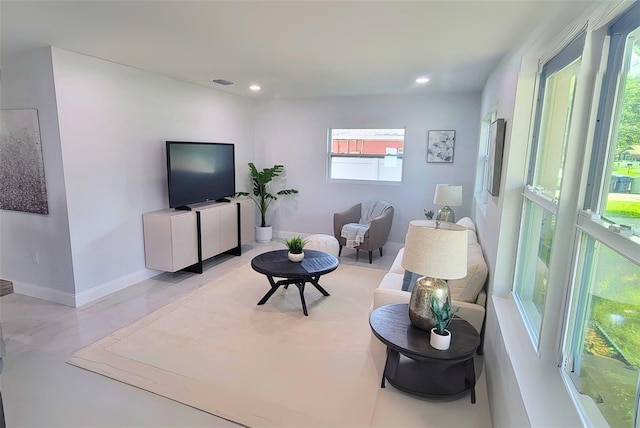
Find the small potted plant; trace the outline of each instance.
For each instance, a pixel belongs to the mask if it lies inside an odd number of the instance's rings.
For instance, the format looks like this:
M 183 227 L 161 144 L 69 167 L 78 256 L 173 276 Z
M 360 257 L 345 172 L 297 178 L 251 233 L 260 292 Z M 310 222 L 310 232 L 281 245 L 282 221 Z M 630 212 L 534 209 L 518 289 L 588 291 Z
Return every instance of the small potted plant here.
M 308 243 L 301 236 L 297 236 L 285 240 L 285 244 L 289 250 L 288 257 L 290 261 L 296 262 L 300 262 L 304 257 L 303 247 Z
M 449 349 L 451 338 L 451 332 L 447 328 L 453 319 L 455 313 L 459 311 L 459 306 L 455 311 L 451 311 L 450 300 L 448 296 L 441 308 L 437 299 L 432 299 L 432 310 L 434 318 L 435 327 L 431 329 L 430 342 L 431 346 L 440 350 L 445 350 Z
M 431 220 L 432 219 L 434 215 L 434 211 L 432 210 L 426 211 L 428 210 L 424 209 L 424 215 L 425 215 L 427 219 Z

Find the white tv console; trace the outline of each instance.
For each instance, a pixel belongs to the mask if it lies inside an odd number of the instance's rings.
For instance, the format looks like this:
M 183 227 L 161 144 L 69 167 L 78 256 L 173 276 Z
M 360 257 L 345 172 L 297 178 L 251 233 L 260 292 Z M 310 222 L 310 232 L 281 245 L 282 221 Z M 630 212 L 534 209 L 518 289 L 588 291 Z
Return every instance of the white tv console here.
M 231 202 L 219 202 L 194 205 L 191 211 L 168 209 L 143 214 L 145 260 L 146 268 L 171 272 L 186 270 L 199 273 L 203 272 L 203 261 L 225 252 L 240 256 L 241 246 L 254 240 L 254 202 L 250 199 L 231 199 Z

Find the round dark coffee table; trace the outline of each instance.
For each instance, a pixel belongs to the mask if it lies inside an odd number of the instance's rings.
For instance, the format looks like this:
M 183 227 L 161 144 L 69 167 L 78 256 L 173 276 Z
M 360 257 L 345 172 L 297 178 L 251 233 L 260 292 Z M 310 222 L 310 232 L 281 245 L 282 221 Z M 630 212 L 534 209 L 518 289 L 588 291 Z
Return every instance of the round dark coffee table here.
M 385 379 L 399 390 L 430 399 L 451 400 L 459 397 L 471 391 L 471 403 L 476 403 L 475 386 L 476 382 L 474 362 L 474 357 L 480 342 L 480 336 L 468 322 L 458 317 L 453 320 L 448 328 L 452 335 L 450 349 L 443 351 L 437 350 L 430 345 L 429 340 L 430 333 L 414 327 L 410 322 L 408 304 L 393 304 L 379 307 L 370 314 L 370 326 L 375 336 L 387 346 L 387 357 L 382 379 L 381 387 L 385 388 Z
M 299 290 L 300 297 L 303 309 L 304 315 L 308 316 L 304 293 L 305 284 L 309 282 L 325 296 L 329 296 L 328 292 L 319 285 L 319 278 L 323 275 L 332 272 L 338 267 L 338 259 L 330 254 L 314 250 L 304 250 L 304 259 L 300 262 L 293 262 L 288 259 L 288 250 L 277 250 L 261 254 L 252 259 L 251 266 L 254 270 L 267 276 L 270 284 L 271 288 L 257 304 L 262 306 L 277 290 L 281 286 L 296 285 Z M 283 279 L 278 281 L 274 281 L 274 277 Z

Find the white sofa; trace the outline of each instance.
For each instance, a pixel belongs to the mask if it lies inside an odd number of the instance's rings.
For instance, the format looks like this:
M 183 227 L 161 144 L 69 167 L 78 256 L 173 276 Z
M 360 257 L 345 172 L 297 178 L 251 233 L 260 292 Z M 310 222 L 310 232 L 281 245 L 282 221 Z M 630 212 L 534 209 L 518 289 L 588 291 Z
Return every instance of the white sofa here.
M 477 239 L 475 226 L 470 218 L 464 217 L 456 223 L 467 228 L 468 240 L 468 247 L 467 276 L 461 279 L 448 281 L 453 308 L 461 307 L 457 315 L 466 320 L 480 333 L 484 322 L 486 302 L 486 292 L 484 291 L 488 270 L 482 251 Z M 401 265 L 404 249 L 403 247 L 399 252 L 390 269 L 383 278 L 378 288 L 374 291 L 372 309 L 388 304 L 401 303 L 408 303 L 411 295 L 410 291 L 403 291 L 403 280 L 406 286 L 412 287 L 417 275 L 405 272 Z

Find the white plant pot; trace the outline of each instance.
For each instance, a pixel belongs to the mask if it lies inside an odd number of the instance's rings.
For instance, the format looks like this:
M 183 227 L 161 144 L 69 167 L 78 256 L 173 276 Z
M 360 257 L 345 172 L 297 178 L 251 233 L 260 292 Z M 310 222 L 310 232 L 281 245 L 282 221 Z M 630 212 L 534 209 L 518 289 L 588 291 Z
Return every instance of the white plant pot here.
M 433 348 L 440 350 L 446 350 L 450 348 L 451 335 L 450 331 L 445 329 L 444 331 L 446 335 L 440 335 L 436 333 L 436 329 L 432 327 L 430 337 L 430 343 Z
M 289 260 L 293 262 L 299 262 L 303 260 L 304 258 L 304 252 L 297 254 L 296 254 L 289 252 L 288 255 Z
M 256 242 L 261 243 L 269 243 L 272 239 L 273 234 L 272 230 L 272 226 L 263 227 L 255 225 L 255 238 Z

